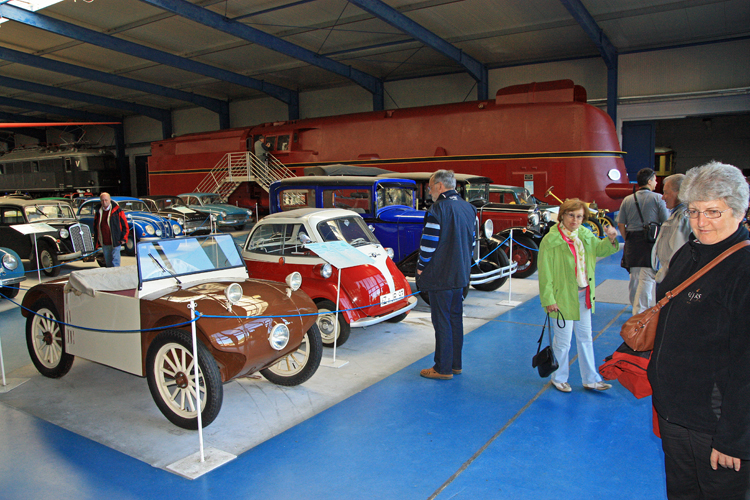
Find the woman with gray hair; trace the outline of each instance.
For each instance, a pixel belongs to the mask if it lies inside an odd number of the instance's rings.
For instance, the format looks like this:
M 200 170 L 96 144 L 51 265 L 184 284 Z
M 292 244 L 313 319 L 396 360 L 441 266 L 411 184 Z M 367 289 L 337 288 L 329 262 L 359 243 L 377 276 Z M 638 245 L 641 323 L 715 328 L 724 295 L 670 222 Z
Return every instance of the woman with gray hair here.
M 733 253 L 675 297 L 661 310 L 652 354 L 648 370 L 665 458 L 667 493 L 669 499 L 750 499 L 750 359 L 750 248 L 746 247 Z M 712 162 L 688 171 L 679 192 L 679 198 L 684 202 L 693 234 L 688 242 L 675 253 L 667 275 L 657 289 L 657 302 L 726 250 L 748 238 L 748 232 L 742 224 L 750 195 L 747 182 L 741 172 L 734 166 Z

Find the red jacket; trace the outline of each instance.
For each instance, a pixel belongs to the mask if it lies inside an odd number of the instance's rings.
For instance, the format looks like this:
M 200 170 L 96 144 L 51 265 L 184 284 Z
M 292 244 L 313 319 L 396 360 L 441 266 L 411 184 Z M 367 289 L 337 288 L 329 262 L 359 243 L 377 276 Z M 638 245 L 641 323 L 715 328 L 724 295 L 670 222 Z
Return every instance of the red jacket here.
M 113 246 L 117 244 L 124 245 L 128 241 L 129 228 L 126 216 L 121 208 L 112 201 L 109 219 L 109 225 Z M 94 226 L 94 238 L 95 248 L 101 246 L 100 238 L 99 234 L 100 230 L 100 217 L 103 209 L 99 208 L 95 213 Z

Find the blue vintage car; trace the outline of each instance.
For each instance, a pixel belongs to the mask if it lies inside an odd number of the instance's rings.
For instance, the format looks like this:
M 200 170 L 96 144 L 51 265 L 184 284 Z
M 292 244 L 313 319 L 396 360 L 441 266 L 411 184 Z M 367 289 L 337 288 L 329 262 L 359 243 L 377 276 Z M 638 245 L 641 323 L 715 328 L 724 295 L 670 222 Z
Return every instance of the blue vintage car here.
M 180 221 L 175 219 L 170 219 L 151 213 L 144 202 L 136 198 L 120 196 L 111 196 L 112 202 L 120 207 L 124 212 L 128 221 L 130 233 L 125 250 L 127 255 L 135 255 L 135 246 L 136 242 L 183 236 L 184 231 Z M 100 207 L 101 203 L 99 198 L 90 198 L 81 205 L 77 214 L 80 222 L 89 226 L 93 236 L 93 229 L 95 214 Z M 135 226 L 136 241 L 134 242 L 132 236 Z
M 372 229 L 380 244 L 393 250 L 393 260 L 404 275 L 414 276 L 418 257 L 419 247 L 426 212 L 415 208 L 415 192 L 417 185 L 413 180 L 393 178 L 382 178 L 358 176 L 306 176 L 285 179 L 272 183 L 270 187 L 270 212 L 274 213 L 307 207 L 322 208 L 344 208 L 360 214 Z M 478 262 L 472 269 L 472 285 L 477 289 L 491 291 L 500 287 L 512 271 L 507 258 L 502 251 L 494 251 L 489 259 Z M 501 243 L 492 238 L 492 221 L 487 226 L 481 228 L 479 246 L 482 257 L 493 250 Z
M 24 267 L 18 254 L 9 248 L 4 248 L 0 247 L 0 292 L 5 297 L 0 297 L 0 299 L 5 298 L 13 298 L 17 296 L 19 292 L 19 283 L 25 280 Z
M 213 193 L 185 193 L 178 195 L 190 209 L 204 212 L 208 212 L 214 216 L 216 225 L 220 228 L 227 227 L 231 227 L 237 230 L 242 230 L 245 224 L 250 222 L 251 210 L 223 203 L 220 195 Z

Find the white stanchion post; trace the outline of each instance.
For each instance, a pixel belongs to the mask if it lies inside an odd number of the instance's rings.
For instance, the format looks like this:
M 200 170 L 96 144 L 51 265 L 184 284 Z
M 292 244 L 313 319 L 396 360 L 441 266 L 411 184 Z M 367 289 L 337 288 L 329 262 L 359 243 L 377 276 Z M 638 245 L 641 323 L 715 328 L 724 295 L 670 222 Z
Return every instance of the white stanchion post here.
M 197 339 L 195 319 L 195 301 L 191 300 L 188 307 L 191 311 L 191 328 L 192 334 L 193 356 L 195 382 L 196 404 L 200 454 L 200 461 L 205 462 L 202 426 L 201 398 L 200 391 L 199 364 L 197 350 Z
M 349 363 L 342 360 L 338 361 L 336 360 L 337 346 L 336 348 L 337 342 L 336 333 L 338 330 L 339 325 L 338 320 L 338 311 L 340 307 L 341 274 L 343 270 L 341 268 L 337 268 L 338 272 L 337 287 L 337 294 L 334 315 L 334 329 L 333 356 L 332 360 L 323 359 L 321 362 L 321 366 L 326 366 L 335 368 L 339 368 Z
M 1 342 L 0 340 L 0 370 L 2 373 L 2 386 L 4 387 L 7 385 L 6 382 L 4 366 L 2 349 Z
M 499 302 L 496 304 L 499 305 L 514 307 L 520 304 L 520 301 L 512 301 L 512 273 L 508 277 L 508 283 L 509 287 L 508 296 L 508 300 Z M 512 227 L 510 231 L 509 242 L 509 261 L 512 265 L 513 261 L 513 230 Z
M 256 223 L 260 220 L 259 219 L 258 204 L 256 201 L 255 206 L 255 207 Z
M 38 234 L 34 233 L 34 243 L 36 260 L 37 268 L 38 280 L 41 284 L 41 269 L 42 265 L 39 258 L 37 239 L 37 235 Z

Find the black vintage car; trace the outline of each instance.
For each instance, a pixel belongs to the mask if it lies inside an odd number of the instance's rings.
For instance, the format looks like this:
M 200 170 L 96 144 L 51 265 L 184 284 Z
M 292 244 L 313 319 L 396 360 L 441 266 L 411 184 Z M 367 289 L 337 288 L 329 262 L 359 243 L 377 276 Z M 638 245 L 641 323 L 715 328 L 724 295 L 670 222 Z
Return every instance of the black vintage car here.
M 43 200 L 26 200 L 9 197 L 0 197 L 0 240 L 3 246 L 12 249 L 23 259 L 32 260 L 31 269 L 37 269 L 35 253 L 35 238 L 42 271 L 48 276 L 57 276 L 60 272 L 59 262 L 69 261 L 94 253 L 94 246 L 90 230 L 87 226 L 79 224 L 69 203 L 65 201 Z M 51 226 L 55 230 L 34 234 L 23 234 L 11 226 L 41 223 Z
M 195 210 L 187 206 L 182 199 L 176 196 L 155 195 L 140 198 L 148 207 L 151 212 L 155 213 L 164 218 L 175 219 L 182 223 L 183 231 L 186 236 L 190 236 L 205 235 L 211 233 L 211 225 L 210 214 L 206 212 Z

